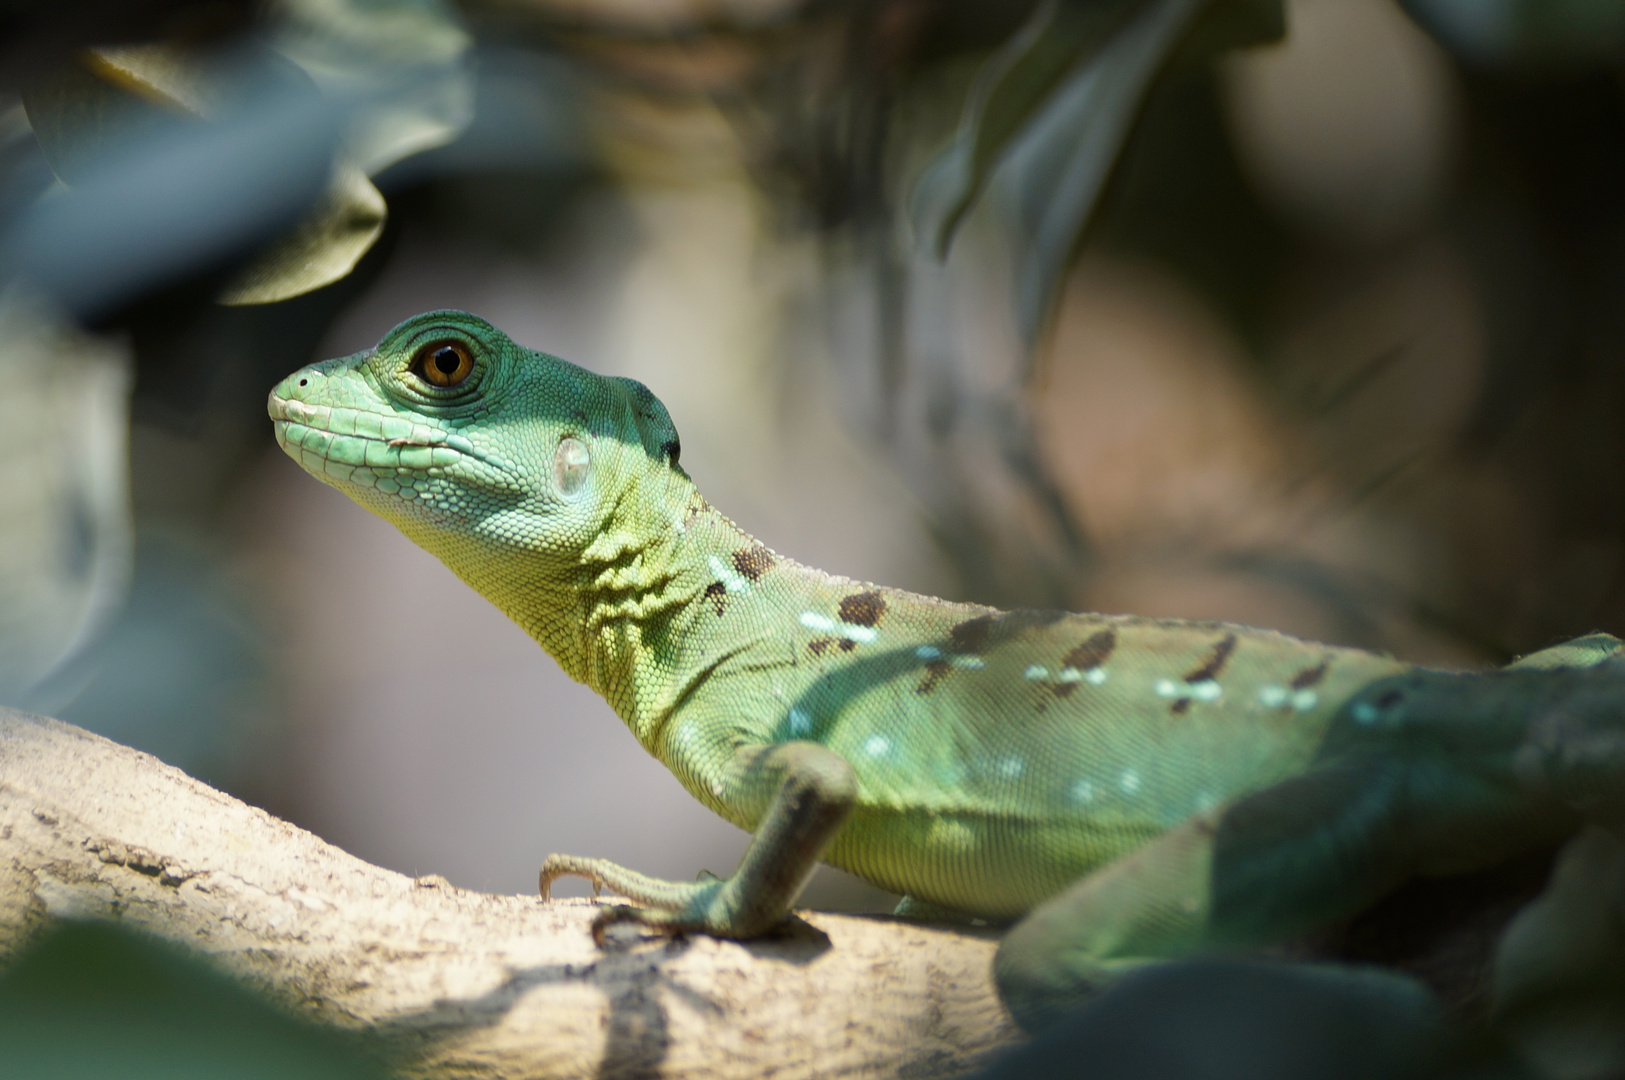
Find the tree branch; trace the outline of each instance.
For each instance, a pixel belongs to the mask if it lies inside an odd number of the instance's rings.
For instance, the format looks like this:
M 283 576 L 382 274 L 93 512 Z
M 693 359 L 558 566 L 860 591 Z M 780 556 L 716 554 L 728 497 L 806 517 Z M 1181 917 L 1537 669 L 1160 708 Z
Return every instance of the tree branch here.
M 808 913 L 805 924 L 771 940 L 739 944 L 699 937 L 594 948 L 588 930 L 594 903 L 474 893 L 433 878 L 413 879 L 370 865 L 141 753 L 57 721 L 0 708 L 0 963 L 53 918 L 114 919 L 202 951 L 222 967 L 318 1021 L 372 1032 L 410 1075 L 472 1077 L 794 1077 L 951 1075 L 982 1062 L 1018 1034 L 990 984 L 993 936 L 880 919 Z

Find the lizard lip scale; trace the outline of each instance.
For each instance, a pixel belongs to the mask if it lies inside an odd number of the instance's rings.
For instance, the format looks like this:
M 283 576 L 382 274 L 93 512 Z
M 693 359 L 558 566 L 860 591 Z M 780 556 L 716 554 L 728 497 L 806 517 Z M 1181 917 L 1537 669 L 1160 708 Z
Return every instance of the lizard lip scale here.
M 280 382 L 267 402 L 279 445 L 305 469 L 395 524 L 525 629 L 573 677 L 597 690 L 694 797 L 756 837 L 732 878 L 662 883 L 598 859 L 549 856 L 540 881 L 581 874 L 642 906 L 606 909 L 595 929 L 628 918 L 652 927 L 748 938 L 780 922 L 816 861 L 830 862 L 917 902 L 993 920 L 1027 917 L 1001 945 L 995 974 L 1011 1007 L 1028 1018 L 1134 959 L 1282 933 L 1357 910 L 1390 857 L 1426 870 L 1424 857 L 1383 847 L 1411 835 L 1416 815 L 1435 812 L 1452 824 L 1472 816 L 1420 805 L 1413 792 L 1446 790 L 1434 773 L 1479 767 L 1498 777 L 1493 726 L 1509 694 L 1550 694 L 1548 680 L 1613 664 L 1619 643 L 1603 634 L 1544 651 L 1494 680 L 1422 671 L 1392 658 L 1220 622 L 989 609 L 862 583 L 807 568 L 764 547 L 708 504 L 679 463 L 680 440 L 665 407 L 646 387 L 522 348 L 477 316 L 447 310 L 416 316 L 390 331 L 373 351 L 311 365 Z M 1461 843 L 1436 844 L 1458 869 L 1546 835 L 1556 826 L 1503 785 L 1495 829 L 1471 822 Z M 1279 912 L 1278 925 L 1214 926 L 1219 896 L 1236 907 L 1221 857 L 1240 850 L 1253 860 L 1235 873 Z M 1453 724 L 1449 759 L 1412 765 L 1387 750 L 1443 718 Z M 1353 764 L 1434 768 L 1423 784 L 1389 783 L 1369 799 L 1343 781 Z M 1260 823 L 1259 851 L 1218 840 L 1233 821 Z M 1463 713 L 1485 716 L 1484 748 L 1460 751 Z M 1272 849 L 1311 827 L 1330 829 L 1340 841 Z M 1293 803 L 1294 784 L 1317 796 Z

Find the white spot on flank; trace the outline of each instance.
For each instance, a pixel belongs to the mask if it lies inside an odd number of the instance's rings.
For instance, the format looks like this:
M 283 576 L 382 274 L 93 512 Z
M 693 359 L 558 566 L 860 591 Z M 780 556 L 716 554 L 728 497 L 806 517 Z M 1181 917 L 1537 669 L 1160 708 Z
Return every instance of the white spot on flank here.
M 957 667 L 969 669 L 979 669 L 985 667 L 985 661 L 979 657 L 960 655 L 955 655 L 950 658 L 950 663 Z
M 1079 803 L 1088 803 L 1093 801 L 1097 794 L 1097 789 L 1094 783 L 1085 779 L 1080 779 L 1072 785 L 1070 793 L 1073 800 Z
M 1194 683 L 1163 678 L 1156 681 L 1153 688 L 1156 695 L 1167 698 L 1191 698 L 1206 702 L 1215 701 L 1223 695 L 1222 686 L 1216 681 L 1208 678 Z
M 816 631 L 835 634 L 858 643 L 871 643 L 878 639 L 878 631 L 872 628 L 841 622 L 814 612 L 803 612 L 800 616 L 800 621 L 803 626 Z
M 1013 779 L 1022 775 L 1025 767 L 1024 763 L 1019 757 L 1010 757 L 1002 760 L 999 766 L 1000 773 L 1007 778 Z
M 1034 664 L 1027 667 L 1024 673 L 1024 677 L 1029 680 L 1041 680 L 1048 677 L 1048 669 L 1041 665 Z M 1063 670 L 1063 679 L 1065 674 Z
M 723 796 L 724 790 L 724 786 L 721 781 L 717 781 L 712 784 L 711 790 L 714 796 L 719 799 Z
M 1375 723 L 1378 718 L 1378 711 L 1371 703 L 1361 702 L 1353 706 L 1351 712 L 1353 719 L 1358 723 L 1365 725 Z
M 799 736 L 808 734 L 811 730 L 811 718 L 804 710 L 797 708 L 791 708 L 788 713 L 789 731 L 792 735 Z
M 712 554 L 708 559 L 708 564 L 716 580 L 724 585 L 727 592 L 732 593 L 739 593 L 748 592 L 750 588 L 749 581 L 726 565 L 719 556 Z
M 1318 695 L 1315 691 L 1306 689 L 1294 691 L 1280 685 L 1269 685 L 1260 689 L 1258 697 L 1260 703 L 1269 708 L 1288 706 L 1295 710 L 1304 711 L 1314 708 L 1318 701 Z
M 930 660 L 939 658 L 941 654 L 940 650 L 934 646 L 926 645 L 921 645 L 915 649 L 915 654 L 918 659 L 925 660 Z
M 876 734 L 866 739 L 863 745 L 864 752 L 870 757 L 879 757 L 887 753 L 891 748 L 891 741 L 884 736 Z
M 1131 795 L 1136 793 L 1141 788 L 1141 778 L 1135 770 L 1124 770 L 1119 779 L 1119 785 L 1123 792 Z
M 1079 683 L 1083 681 L 1084 677 L 1083 673 L 1076 668 L 1071 666 L 1062 668 L 1057 677 L 1059 682 L 1066 683 Z
M 1084 675 L 1085 680 L 1091 684 L 1097 686 L 1102 685 L 1107 681 L 1108 677 L 1107 671 L 1103 668 L 1098 667 L 1087 670 Z

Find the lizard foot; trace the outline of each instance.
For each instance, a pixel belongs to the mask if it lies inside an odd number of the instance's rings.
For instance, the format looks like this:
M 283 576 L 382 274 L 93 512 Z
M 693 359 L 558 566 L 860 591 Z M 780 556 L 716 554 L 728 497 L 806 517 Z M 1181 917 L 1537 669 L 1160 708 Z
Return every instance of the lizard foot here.
M 592 930 L 594 941 L 602 947 L 606 930 L 612 925 L 635 922 L 663 934 L 697 931 L 721 937 L 741 936 L 734 920 L 727 916 L 727 907 L 717 902 L 728 881 L 703 871 L 700 881 L 691 883 L 667 881 L 640 874 L 606 860 L 563 855 L 550 855 L 544 862 L 539 873 L 539 892 L 544 899 L 549 899 L 553 880 L 567 876 L 581 877 L 592 883 L 595 897 L 606 890 L 634 901 L 637 906 L 621 905 L 606 908 L 593 919 Z
M 669 936 L 673 936 L 692 930 L 703 930 L 703 927 L 693 925 L 676 912 L 666 912 L 625 905 L 615 905 L 601 910 L 592 921 L 590 928 L 594 944 L 600 948 L 606 948 L 606 935 L 610 928 L 617 925 L 635 924 L 654 933 Z

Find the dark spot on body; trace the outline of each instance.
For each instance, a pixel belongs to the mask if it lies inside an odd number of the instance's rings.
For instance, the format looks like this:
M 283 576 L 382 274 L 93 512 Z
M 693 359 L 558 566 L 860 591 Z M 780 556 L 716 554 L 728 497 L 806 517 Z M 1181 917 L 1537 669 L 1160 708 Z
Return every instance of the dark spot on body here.
M 1380 708 L 1387 709 L 1399 704 L 1403 699 L 1403 692 L 1397 689 L 1389 689 L 1378 697 L 1375 704 Z
M 1048 685 L 1056 698 L 1064 699 L 1070 696 L 1077 688 L 1080 684 L 1073 682 L 1054 682 Z
M 661 444 L 661 454 L 669 464 L 677 464 L 679 460 L 681 451 L 680 440 L 675 437 Z
M 942 660 L 932 660 L 925 665 L 926 675 L 916 689 L 917 694 L 930 694 L 952 670 L 952 666 L 949 662 Z
M 1237 645 L 1236 634 L 1228 633 L 1214 645 L 1211 653 L 1204 663 L 1183 677 L 1187 683 L 1194 683 L 1217 679 L 1222 673 Z
M 1094 634 L 1063 657 L 1062 665 L 1082 671 L 1090 670 L 1101 666 L 1107 661 L 1113 652 L 1117 642 L 1115 630 L 1108 628 Z M 1069 690 L 1076 687 L 1076 683 L 1065 683 Z
M 813 640 L 808 643 L 809 651 L 816 656 L 821 656 L 833 645 L 837 643 L 840 639 L 828 637 L 821 637 Z
M 950 631 L 951 646 L 954 651 L 966 654 L 980 653 L 985 647 L 993 625 L 993 615 L 985 614 L 956 624 Z
M 1174 701 L 1171 706 L 1171 713 L 1174 715 L 1182 715 L 1187 712 L 1190 707 L 1192 699 L 1186 697 L 1182 697 Z
M 590 424 L 590 417 L 586 411 L 578 407 L 572 407 L 570 411 L 572 416 L 584 425 Z
M 1296 674 L 1290 682 L 1290 687 L 1294 690 L 1300 690 L 1307 689 L 1319 684 L 1324 679 L 1329 666 L 1329 659 L 1322 659 L 1318 665 L 1304 670 Z
M 737 551 L 732 555 L 732 561 L 736 571 L 752 582 L 759 582 L 766 572 L 774 566 L 776 561 L 770 550 L 761 544 L 756 544 L 751 547 Z
M 856 646 L 856 642 L 850 639 L 843 639 L 839 641 L 839 648 L 844 652 L 851 652 Z
M 725 585 L 720 582 L 713 582 L 705 588 L 704 597 L 714 603 L 717 617 L 721 617 L 724 613 L 726 605 L 727 593 Z
M 845 623 L 871 628 L 876 626 L 887 609 L 886 601 L 878 591 L 870 590 L 847 596 L 841 600 L 838 606 L 838 617 Z

